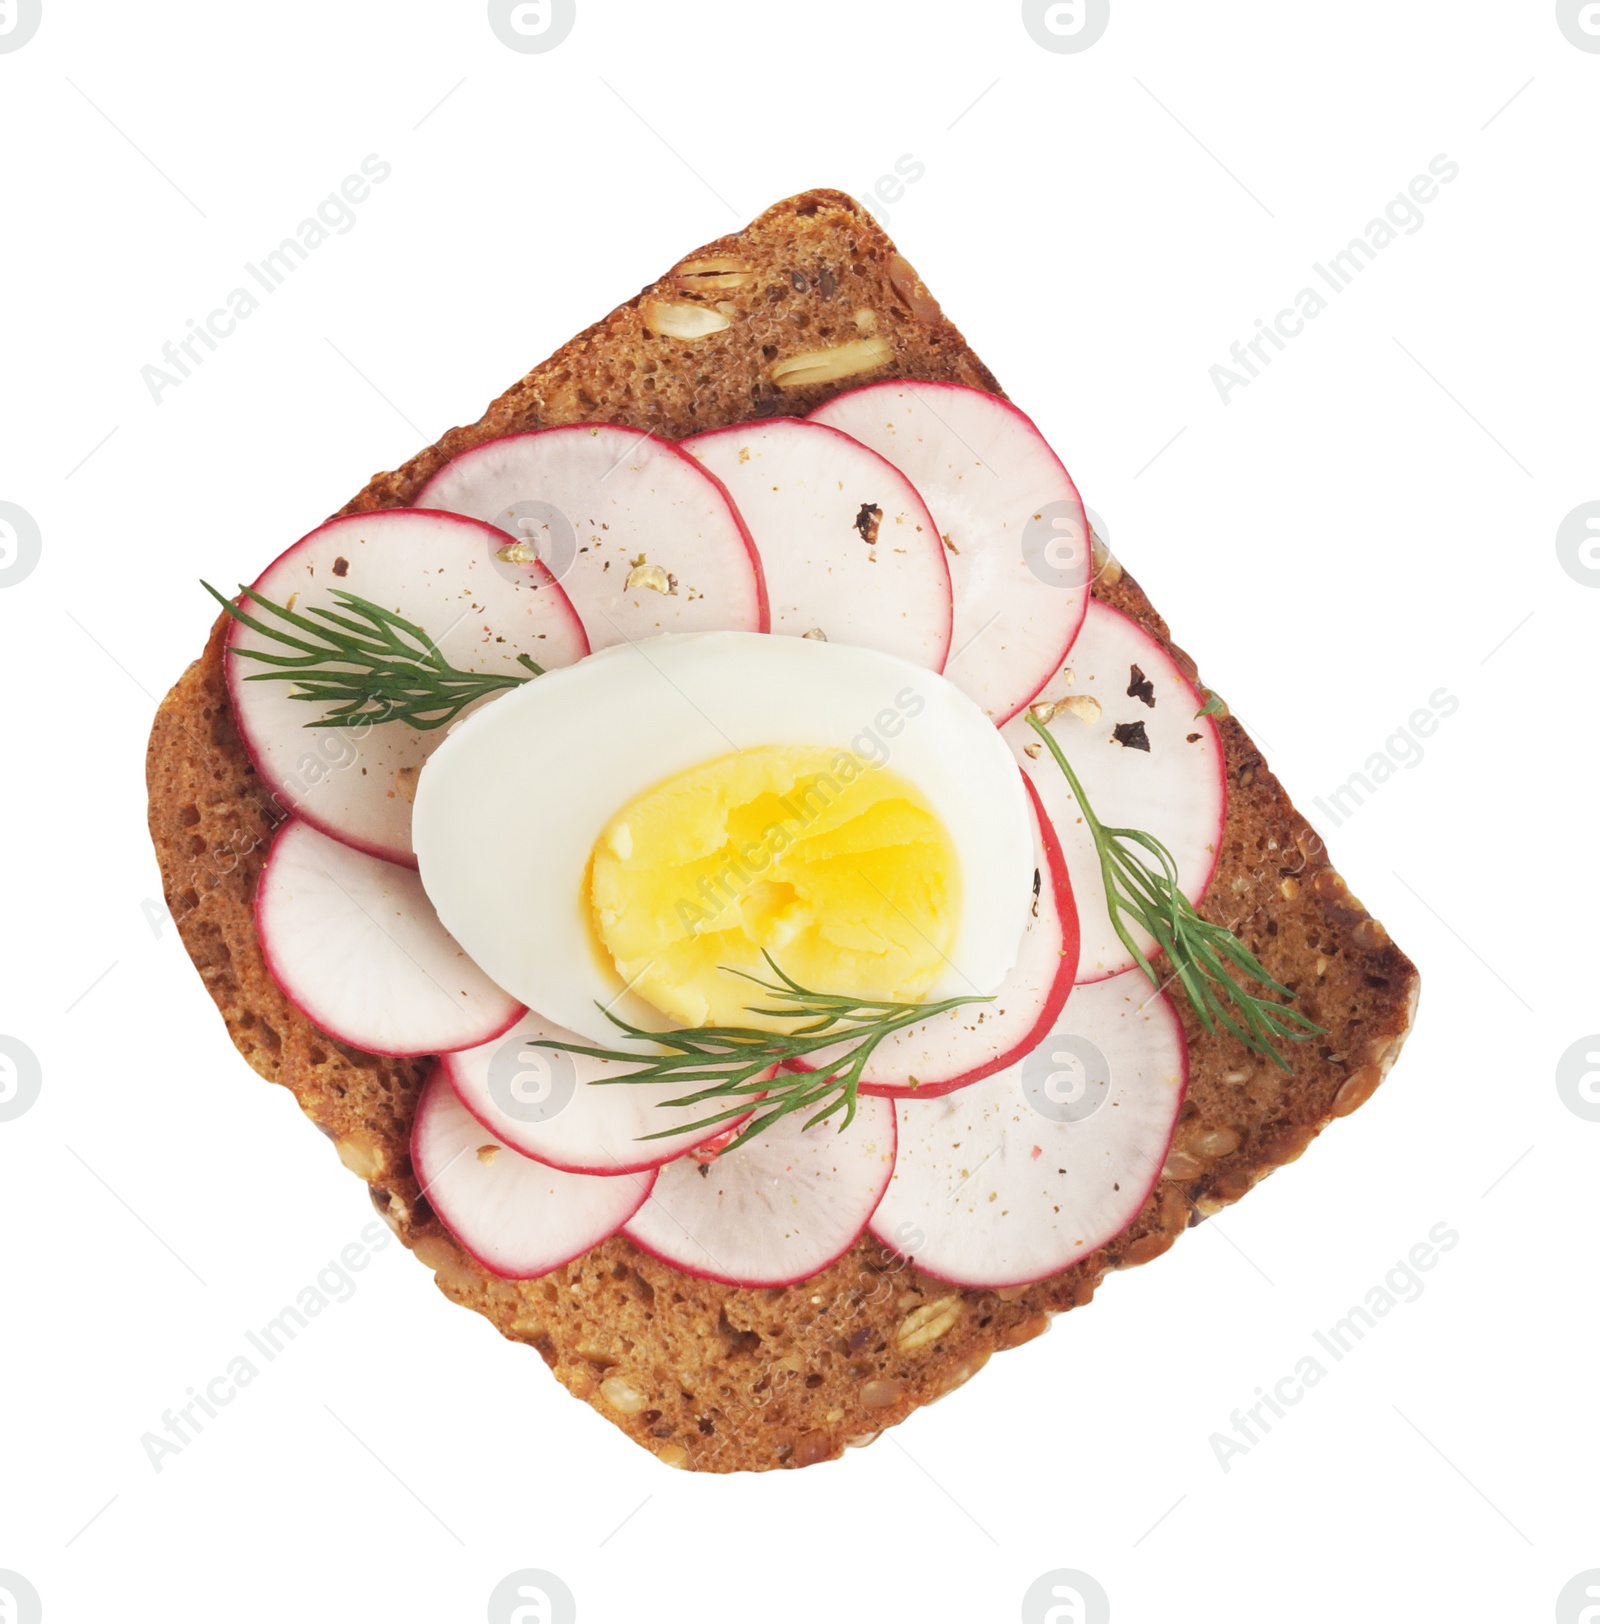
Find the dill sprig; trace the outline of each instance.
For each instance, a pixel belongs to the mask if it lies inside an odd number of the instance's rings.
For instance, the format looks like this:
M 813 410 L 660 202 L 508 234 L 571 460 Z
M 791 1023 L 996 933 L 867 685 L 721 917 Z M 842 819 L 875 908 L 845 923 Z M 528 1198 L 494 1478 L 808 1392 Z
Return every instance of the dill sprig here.
M 787 1032 L 736 1026 L 709 1026 L 662 1032 L 642 1030 L 606 1010 L 608 1018 L 631 1040 L 658 1045 L 663 1052 L 647 1056 L 628 1050 L 561 1042 L 548 1042 L 545 1047 L 615 1063 L 638 1063 L 638 1069 L 621 1076 L 595 1080 L 598 1087 L 627 1083 L 707 1084 L 662 1104 L 676 1108 L 730 1102 L 697 1122 L 642 1136 L 653 1140 L 750 1117 L 724 1151 L 740 1146 L 794 1112 L 811 1112 L 803 1126 L 808 1130 L 841 1113 L 840 1132 L 854 1119 L 861 1074 L 878 1045 L 892 1033 L 970 1003 L 993 1001 L 986 997 L 963 997 L 928 1003 L 908 1003 L 822 994 L 805 988 L 781 970 L 769 953 L 762 953 L 776 980 L 768 981 L 743 971 L 728 970 L 769 993 L 773 1005 L 746 1005 L 750 1014 L 804 1023 Z M 845 1050 L 814 1070 L 773 1075 L 774 1070 L 841 1043 Z
M 1270 993 L 1292 1000 L 1296 993 L 1275 980 L 1230 929 L 1203 919 L 1179 887 L 1176 862 L 1164 844 L 1146 831 L 1104 826 L 1092 811 L 1079 780 L 1058 743 L 1039 718 L 1030 714 L 1028 720 L 1044 741 L 1071 788 L 1079 810 L 1096 844 L 1112 925 L 1140 968 L 1159 990 L 1165 983 L 1129 931 L 1127 920 L 1133 917 L 1154 940 L 1207 1033 L 1222 1027 L 1287 1073 L 1291 1070 L 1273 1040 L 1303 1041 L 1325 1031 L 1301 1012 L 1257 994 L 1227 971 L 1229 966 Z
M 234 620 L 295 653 L 233 647 L 230 653 L 271 667 L 247 677 L 248 681 L 288 681 L 297 684 L 291 698 L 330 707 L 306 727 L 348 728 L 397 720 L 424 731 L 445 726 L 477 699 L 521 685 L 531 678 L 507 673 L 465 672 L 453 667 L 423 628 L 366 599 L 338 588 L 331 591 L 338 610 L 311 605 L 303 614 L 275 603 L 250 587 L 240 586 L 241 595 L 274 619 L 253 618 L 208 583 L 200 583 Z M 533 677 L 544 670 L 525 654 L 517 658 Z

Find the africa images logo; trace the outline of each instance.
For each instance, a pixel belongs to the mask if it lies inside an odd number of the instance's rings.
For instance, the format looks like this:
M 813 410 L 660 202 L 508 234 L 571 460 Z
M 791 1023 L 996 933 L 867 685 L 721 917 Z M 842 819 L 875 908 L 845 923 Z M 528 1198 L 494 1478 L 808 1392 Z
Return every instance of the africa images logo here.
M 38 1099 L 42 1086 L 42 1070 L 38 1058 L 28 1046 L 14 1037 L 0 1035 L 0 1122 L 14 1120 L 28 1111 Z M 0 1613 L 0 1624 L 8 1623 Z
M 543 53 L 554 49 L 566 39 L 575 24 L 576 0 L 489 0 L 488 15 L 490 27 L 503 44 L 520 53 Z
M 570 1104 L 577 1090 L 577 1069 L 569 1054 L 543 1047 L 534 1040 L 517 1032 L 498 1046 L 488 1065 L 488 1088 L 495 1105 L 511 1119 L 522 1123 L 541 1123 L 555 1118 Z
M 1110 0 L 1023 0 L 1022 13 L 1025 27 L 1036 43 L 1054 53 L 1076 53 L 1089 49 L 1104 33 L 1110 20 Z
M 1571 511 L 1558 528 L 1556 542 L 1557 555 L 1563 569 L 1573 580 L 1586 587 L 1600 587 L 1600 502 L 1588 502 Z
M 38 30 L 42 17 L 42 0 L 0 0 L 0 54 L 17 51 L 27 44 Z
M 575 1598 L 566 1584 L 555 1574 L 539 1569 L 525 1569 L 510 1574 L 497 1585 L 490 1596 L 487 1613 L 489 1624 L 575 1624 L 577 1614 Z
M 1557 0 L 1556 11 L 1558 26 L 1568 41 L 1581 50 L 1592 53 L 1600 53 L 1600 0 Z
M 1109 1599 L 1104 1589 L 1092 1576 L 1078 1570 L 1060 1569 L 1044 1573 L 1030 1586 L 1023 1599 L 1021 1613 L 1024 1624 L 1108 1624 L 1111 1616 Z
M 1066 1033 L 1053 1036 L 1027 1057 L 1021 1068 L 1022 1088 L 1029 1102 L 1040 1115 L 1054 1122 L 1081 1122 L 1097 1112 L 1111 1093 L 1111 1065 L 1102 1050 L 1085 1038 Z
M 40 1624 L 42 1617 L 42 1603 L 37 1591 L 23 1576 L 13 1571 L 0 1569 L 0 1624 Z
M 1556 1073 L 1557 1090 L 1564 1105 L 1575 1115 L 1586 1121 L 1600 1122 L 1600 1033 L 1577 1040 L 1565 1051 L 1558 1062 Z
M 42 540 L 39 526 L 28 512 L 14 503 L 0 501 L 0 589 L 19 584 L 30 575 L 39 563 L 42 553 Z

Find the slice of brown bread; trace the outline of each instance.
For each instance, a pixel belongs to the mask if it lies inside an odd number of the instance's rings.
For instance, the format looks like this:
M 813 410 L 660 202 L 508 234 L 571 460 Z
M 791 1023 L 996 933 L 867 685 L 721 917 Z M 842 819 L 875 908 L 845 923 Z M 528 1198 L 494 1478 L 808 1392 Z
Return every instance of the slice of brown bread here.
M 564 1386 L 668 1464 L 719 1471 L 816 1464 L 868 1439 L 970 1378 L 993 1354 L 1041 1335 L 1053 1313 L 1086 1304 L 1108 1271 L 1154 1260 L 1188 1227 L 1241 1197 L 1268 1172 L 1298 1158 L 1327 1124 L 1364 1103 L 1388 1071 L 1414 1016 L 1416 969 L 1350 892 L 1243 728 L 1223 720 L 1231 803 L 1220 865 L 1202 911 L 1237 931 L 1328 1035 L 1296 1048 L 1290 1078 L 1228 1039 L 1205 1035 L 1184 1007 L 1193 1073 L 1165 1174 L 1135 1222 L 1114 1241 L 1051 1280 L 998 1292 L 955 1290 L 917 1273 L 869 1238 L 809 1282 L 782 1290 L 739 1290 L 684 1276 L 614 1237 L 548 1277 L 515 1284 L 490 1277 L 455 1245 L 420 1193 L 407 1150 L 412 1113 L 429 1062 L 380 1059 L 329 1040 L 289 1004 L 268 973 L 254 931 L 251 900 L 267 843 L 281 815 L 243 751 L 224 690 L 219 620 L 204 653 L 161 704 L 148 747 L 149 816 L 169 908 L 238 1049 L 264 1078 L 288 1087 L 447 1296 L 484 1314 L 506 1337 L 532 1345 Z M 517 382 L 476 424 L 451 431 L 396 472 L 377 475 L 344 512 L 404 505 L 442 463 L 469 446 L 511 432 L 577 421 L 613 421 L 671 437 L 773 414 L 799 415 L 838 392 L 881 377 L 954 381 L 999 393 L 997 384 L 875 221 L 843 193 L 815 190 L 776 205 L 743 231 L 707 245 Z M 1167 628 L 1133 580 L 1105 556 L 1094 590 L 1169 644 Z M 727 325 L 696 339 L 670 336 L 721 318 Z

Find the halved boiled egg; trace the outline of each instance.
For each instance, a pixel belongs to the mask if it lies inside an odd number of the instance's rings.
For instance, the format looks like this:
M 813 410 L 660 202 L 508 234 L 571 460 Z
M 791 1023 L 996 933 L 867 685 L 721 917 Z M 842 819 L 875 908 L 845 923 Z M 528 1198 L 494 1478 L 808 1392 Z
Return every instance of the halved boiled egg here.
M 1034 856 L 1027 796 L 1012 754 L 984 712 L 942 676 L 885 653 L 805 639 L 717 631 L 620 645 L 537 679 L 461 721 L 422 769 L 412 816 L 421 880 L 446 929 L 495 983 L 551 1021 L 608 1046 L 619 1036 L 607 1012 L 642 1028 L 772 1024 L 749 1010 L 770 1000 L 743 976 L 770 977 L 764 955 L 812 992 L 907 1002 L 995 993 L 1016 961 L 1032 901 Z

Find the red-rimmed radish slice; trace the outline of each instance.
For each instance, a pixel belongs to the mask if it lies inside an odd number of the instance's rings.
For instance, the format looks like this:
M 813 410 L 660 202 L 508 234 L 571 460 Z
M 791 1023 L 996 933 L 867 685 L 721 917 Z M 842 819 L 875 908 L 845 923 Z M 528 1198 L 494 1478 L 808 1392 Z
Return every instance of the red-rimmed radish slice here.
M 656 1174 L 651 1171 L 602 1176 L 564 1172 L 522 1156 L 491 1134 L 462 1104 L 441 1071 L 436 1070 L 422 1092 L 413 1127 L 411 1156 L 424 1196 L 459 1243 L 484 1267 L 502 1279 L 531 1279 L 574 1260 L 620 1228 L 648 1196 Z
M 589 652 L 584 630 L 565 594 L 538 563 L 507 563 L 497 556 L 507 545 L 502 532 L 452 513 L 388 510 L 332 520 L 287 549 L 254 583 L 256 591 L 302 615 L 312 606 L 338 612 L 335 589 L 367 599 L 423 628 L 457 669 L 527 678 L 520 654 L 549 669 L 571 664 Z M 237 651 L 253 649 L 278 655 L 295 653 L 234 620 L 228 630 L 226 672 L 232 711 L 256 768 L 287 810 L 341 841 L 391 861 L 414 864 L 410 834 L 411 802 L 420 768 L 444 737 L 446 729 L 420 730 L 400 721 L 346 728 L 308 727 L 325 713 L 322 706 L 293 698 L 292 682 L 250 679 L 270 667 Z M 253 619 L 300 635 L 259 606 L 240 600 Z
M 920 495 L 888 461 L 837 429 L 797 419 L 768 419 L 695 435 L 678 443 L 724 483 L 749 528 L 762 559 L 774 634 L 805 635 L 877 649 L 940 672 L 949 653 L 952 627 L 952 590 L 944 543 Z
M 1072 990 L 1078 959 L 1078 923 L 1063 852 L 1041 809 L 1037 793 L 1026 779 L 1034 831 L 1036 893 L 1017 962 L 992 1003 L 968 1005 L 890 1035 L 878 1046 L 863 1074 L 862 1093 L 889 1098 L 934 1098 L 971 1085 L 1018 1061 L 1052 1030 Z M 838 1055 L 835 1049 L 811 1057 L 811 1069 Z
M 461 454 L 432 477 L 416 498 L 416 506 L 441 508 L 493 523 L 543 561 L 571 597 L 595 650 L 671 632 L 722 630 L 767 631 L 769 624 L 761 565 L 748 531 L 720 481 L 674 443 L 618 425 L 586 424 L 545 429 L 493 440 Z
M 896 1101 L 900 1145 L 894 1176 L 870 1224 L 873 1235 L 927 1273 L 958 1286 L 994 1288 L 1025 1284 L 1057 1273 L 1119 1234 L 1135 1218 L 1161 1173 L 1187 1082 L 1187 1053 L 1181 1024 L 1169 1000 L 1138 970 L 1114 979 L 1076 988 L 1057 1029 L 1027 1059 L 984 1082 L 941 1099 Z
M 677 1083 L 605 1084 L 605 1079 L 625 1076 L 634 1066 L 600 1060 L 546 1047 L 552 1040 L 580 1044 L 587 1041 L 529 1011 L 505 1035 L 485 1045 L 443 1056 L 442 1068 L 465 1107 L 506 1144 L 524 1155 L 566 1171 L 606 1175 L 653 1168 L 712 1140 L 723 1130 L 718 1127 L 687 1129 L 660 1140 L 645 1136 L 705 1118 L 707 1106 L 669 1107 L 664 1103 L 694 1091 L 696 1085 Z
M 254 917 L 267 966 L 287 997 L 317 1027 L 339 1041 L 374 1054 L 405 1056 L 436 1054 L 480 1044 L 508 1030 L 523 1008 L 488 979 L 441 925 L 415 871 L 357 851 L 299 820 L 291 820 L 278 832 L 258 882 Z
M 1065 665 L 1034 703 L 1057 708 L 1048 726 L 1081 782 L 1092 809 L 1103 825 L 1144 830 L 1164 843 L 1175 859 L 1181 891 L 1194 903 L 1204 896 L 1217 864 L 1227 809 L 1225 764 L 1219 731 L 1212 717 L 1197 715 L 1204 702 L 1164 648 L 1125 614 L 1096 601 Z M 1112 926 L 1097 850 L 1066 780 L 1026 716 L 1018 716 L 1002 730 L 1036 788 L 1064 850 L 1078 907 L 1081 936 L 1078 980 L 1093 981 L 1122 973 L 1135 963 Z M 1151 953 L 1154 940 L 1134 922 L 1127 922 L 1142 951 Z
M 888 1182 L 895 1160 L 894 1107 L 886 1101 L 861 1098 L 854 1121 L 841 1132 L 836 1118 L 805 1131 L 807 1112 L 794 1111 L 752 1139 L 707 1162 L 690 1155 L 662 1167 L 652 1195 L 626 1225 L 623 1233 L 637 1246 L 683 1272 L 737 1286 L 778 1287 L 808 1278 L 838 1259 L 860 1237 Z
M 1079 629 L 1088 599 L 1090 578 L 1088 527 L 1078 492 L 1063 466 L 1030 419 L 997 396 L 959 385 L 897 381 L 864 386 L 825 403 L 810 418 L 846 432 L 892 462 L 920 492 L 946 540 L 954 593 L 954 644 L 944 672 L 1000 725 L 1028 703 L 1057 669 Z

